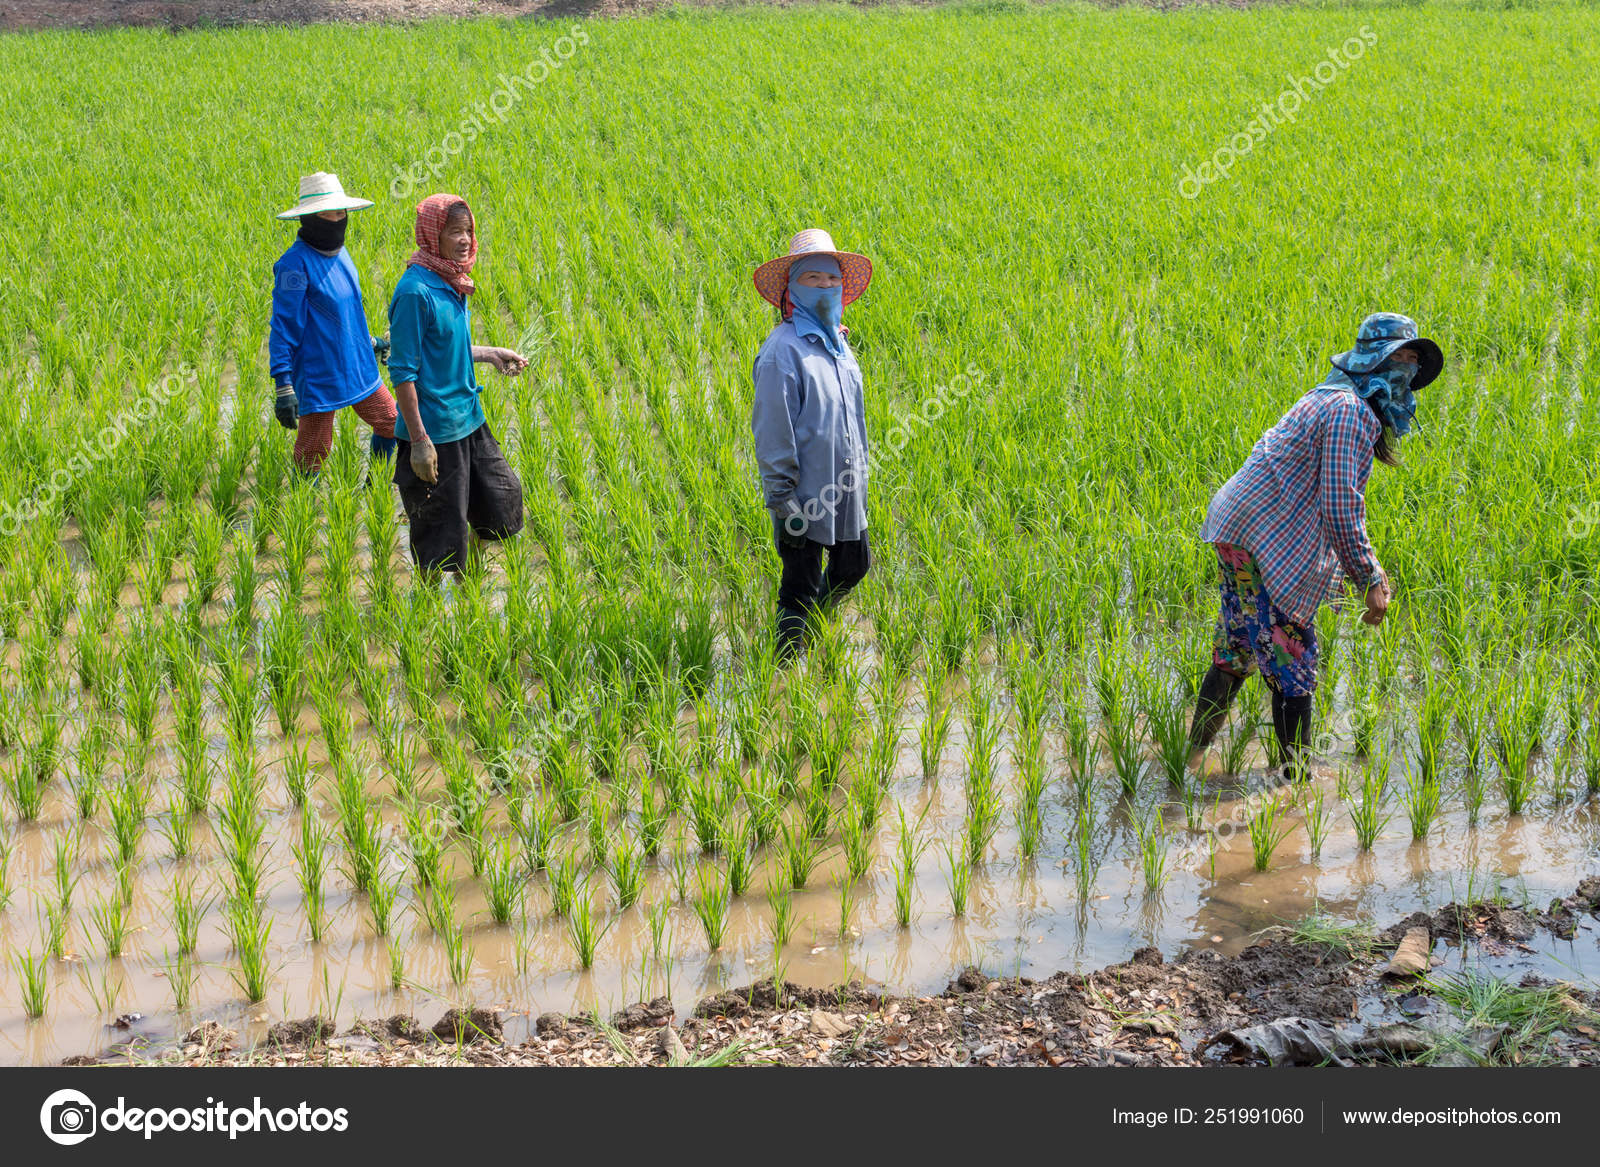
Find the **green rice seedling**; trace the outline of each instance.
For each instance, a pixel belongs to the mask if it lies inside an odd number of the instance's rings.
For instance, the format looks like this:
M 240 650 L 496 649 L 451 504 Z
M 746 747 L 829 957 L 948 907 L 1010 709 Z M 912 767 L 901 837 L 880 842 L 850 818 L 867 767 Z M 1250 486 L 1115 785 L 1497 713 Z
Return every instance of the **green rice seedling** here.
M 132 863 L 146 828 L 146 817 L 148 809 L 149 789 L 143 779 L 136 777 L 126 777 L 114 787 L 107 800 L 113 836 L 116 842 L 117 853 L 124 862 Z
M 650 946 L 651 957 L 658 966 L 663 963 L 667 955 L 669 944 L 667 936 L 667 929 L 669 905 L 666 901 L 656 901 L 646 910 L 645 915 L 650 936 Z
M 117 660 L 115 640 L 106 634 L 105 617 L 98 608 L 84 610 L 81 621 L 73 637 L 72 656 L 81 691 L 102 697 L 107 687 L 114 682 Z
M 968 713 L 966 727 L 966 740 L 963 750 L 966 783 L 970 799 L 974 789 L 983 790 L 992 786 L 995 772 L 995 754 L 1000 732 L 994 712 L 994 696 L 985 682 L 974 682 L 968 693 Z
M 1361 788 L 1361 799 L 1359 803 L 1351 806 L 1349 812 L 1360 850 L 1368 852 L 1391 815 L 1383 809 L 1386 792 L 1386 784 L 1382 770 L 1370 766 L 1366 769 Z
M 1435 777 L 1430 777 L 1421 767 L 1426 764 L 1419 762 L 1419 767 L 1415 772 L 1407 765 L 1407 783 L 1402 798 L 1411 827 L 1413 841 L 1423 841 L 1440 813 L 1441 801 L 1441 790 L 1439 780 Z
M 327 924 L 326 881 L 331 863 L 328 853 L 331 837 L 320 816 L 314 808 L 309 807 L 302 811 L 299 841 L 290 845 L 297 864 L 297 876 L 309 930 L 313 941 L 320 942 L 324 936 Z
M 796 825 L 785 822 L 780 831 L 782 853 L 788 878 L 793 888 L 797 890 L 805 888 L 815 867 L 821 856 L 822 842 L 803 825 Z
M 692 907 L 706 934 L 709 948 L 715 952 L 722 947 L 728 927 L 731 891 L 725 874 L 710 864 L 702 864 L 697 868 L 696 877 L 697 894 L 692 903 Z
M 269 528 L 264 524 L 254 528 L 247 528 L 232 545 L 232 563 L 230 573 L 230 620 L 236 630 L 248 632 L 253 624 L 258 581 L 256 562 L 257 551 L 264 543 Z
M 263 669 L 268 699 L 275 716 L 281 736 L 288 737 L 294 728 L 297 711 L 305 696 L 305 650 L 306 628 L 298 611 L 292 604 L 283 604 L 266 623 L 262 640 Z
M 494 845 L 488 847 L 483 879 L 486 903 L 491 918 L 496 925 L 507 925 L 522 903 L 522 871 L 516 852 L 515 841 L 511 835 L 500 835 Z
M 858 885 L 856 881 L 847 877 L 838 883 L 839 909 L 839 937 L 844 938 L 851 934 L 851 925 L 857 898 Z
M 1359 701 L 1351 710 L 1352 724 L 1353 748 L 1357 756 L 1367 757 L 1377 745 L 1382 717 L 1381 709 L 1370 693 L 1364 693 Z
M 1417 759 L 1421 778 L 1429 782 L 1438 782 L 1448 730 L 1454 717 L 1456 699 L 1454 690 L 1448 680 L 1430 672 L 1427 679 L 1418 718 L 1418 750 Z
M 1323 790 L 1318 789 L 1304 800 L 1304 820 L 1310 845 L 1310 855 L 1313 860 L 1319 859 L 1331 828 L 1332 810 L 1325 806 L 1325 795 Z
M 115 959 L 122 955 L 129 933 L 128 905 L 119 894 L 106 898 L 99 898 L 90 908 L 91 923 L 101 938 L 107 959 Z
M 739 897 L 745 895 L 753 882 L 755 870 L 753 829 L 748 819 L 732 832 L 726 853 L 728 865 L 728 881 L 732 896 Z
M 162 967 L 173 997 L 174 1010 L 181 1015 L 190 1009 L 198 974 L 192 957 L 172 954 L 168 951 L 164 956 Z
M 864 804 L 853 789 L 843 812 L 839 818 L 841 844 L 846 861 L 848 876 L 852 881 L 860 881 L 870 869 L 872 856 L 873 833 L 865 821 L 867 812 Z
M 470 975 L 475 958 L 475 946 L 468 941 L 465 926 L 457 925 L 444 929 L 439 935 L 445 949 L 446 965 L 452 984 L 459 986 L 465 983 Z
M 80 818 L 87 821 L 94 818 L 103 794 L 103 781 L 110 750 L 110 729 L 101 717 L 93 715 L 85 725 L 76 745 L 75 771 L 70 782 Z
M 148 627 L 134 629 L 124 648 L 118 665 L 122 674 L 122 712 L 137 741 L 148 744 L 152 739 L 155 721 L 159 708 L 159 694 L 162 669 L 158 642 Z
M 36 957 L 30 948 L 14 954 L 13 963 L 17 970 L 22 1005 L 25 1016 L 30 1019 L 38 1019 L 45 1013 L 48 1003 L 48 952 L 42 952 Z
M 168 904 L 179 954 L 185 956 L 192 954 L 197 948 L 199 924 L 211 905 L 209 899 L 197 900 L 195 896 L 194 876 L 184 878 L 175 876 L 168 893 Z
M 688 788 L 688 809 L 697 842 L 703 854 L 718 854 L 725 846 L 728 832 L 727 817 L 729 811 L 723 783 L 714 775 L 707 772 L 690 781 Z
M 214 764 L 206 743 L 201 737 L 181 740 L 178 747 L 178 781 L 186 810 L 191 816 L 198 817 L 207 814 L 211 800 Z
M 896 848 L 895 885 L 896 918 L 901 928 L 909 927 L 911 917 L 912 901 L 915 890 L 917 864 L 928 843 L 926 839 L 918 840 L 915 836 L 915 828 L 906 818 L 904 807 L 898 807 L 897 811 L 899 818 L 899 827 Z M 921 822 L 920 816 L 917 825 Z
M 953 917 L 959 918 L 965 915 L 970 897 L 972 866 L 965 847 L 952 840 L 946 840 L 943 845 L 947 861 L 946 872 Z
M 1370 923 L 1365 921 L 1344 922 L 1327 913 L 1317 904 L 1312 912 L 1289 927 L 1289 938 L 1292 943 L 1317 946 L 1348 959 L 1368 959 L 1377 951 L 1378 939 Z
M 390 934 L 394 909 L 400 890 L 400 877 L 385 875 L 385 868 L 381 867 L 373 874 L 367 893 L 368 912 L 374 934 L 383 937 Z
M 364 774 L 351 764 L 335 766 L 335 796 L 346 861 L 345 873 L 358 892 L 367 892 L 381 861 L 381 820 L 367 792 Z
M 1024 858 L 1031 859 L 1036 855 L 1043 831 L 1042 802 L 1046 779 L 1044 760 L 1039 753 L 1024 754 L 1018 769 L 1019 797 L 1016 813 L 1020 852 Z
M 30 822 L 37 820 L 42 809 L 44 797 L 44 788 L 34 767 L 20 756 L 14 756 L 5 773 L 6 783 L 20 821 Z
M 225 912 L 225 927 L 238 962 L 238 969 L 230 969 L 230 973 L 250 1004 L 257 1003 L 265 999 L 271 972 L 269 945 L 272 923 L 255 903 L 241 899 L 229 899 Z
M 602 925 L 598 922 L 586 882 L 583 889 L 573 902 L 567 915 L 568 932 L 581 968 L 588 969 L 593 966 L 599 943 L 615 922 L 614 918 Z
M 832 806 L 829 794 L 830 784 L 825 781 L 814 777 L 805 790 L 804 799 L 801 808 L 805 828 L 813 838 L 820 840 L 828 837 L 832 824 Z
M 790 941 L 796 921 L 794 911 L 793 890 L 783 871 L 769 871 L 766 894 L 767 901 L 772 913 L 772 931 L 775 950 L 781 951 Z
M 969 789 L 965 825 L 969 860 L 975 866 L 981 866 L 991 843 L 998 829 L 1001 806 L 998 794 L 991 788 L 982 790 Z
M 449 880 L 441 879 L 434 882 L 420 898 L 422 914 L 432 932 L 443 942 L 448 944 L 450 936 L 456 931 L 457 911 L 457 895 L 455 887 Z
M 578 893 L 581 871 L 581 861 L 575 851 L 565 852 L 555 867 L 549 869 L 549 887 L 552 904 L 552 914 L 559 917 L 567 915 Z
M 1277 848 L 1290 833 L 1293 825 L 1287 818 L 1288 801 L 1272 793 L 1264 796 L 1248 820 L 1247 826 L 1250 839 L 1255 870 L 1266 871 Z
M 1581 763 L 1587 792 L 1591 797 L 1600 793 L 1600 710 L 1592 707 L 1580 733 L 1581 745 Z
M 1539 1065 L 1554 1063 L 1553 1045 L 1558 1032 L 1596 1019 L 1592 1011 L 1577 1002 L 1569 986 L 1562 984 L 1517 984 L 1474 968 L 1425 978 L 1426 992 L 1463 1023 L 1462 1028 L 1440 1042 L 1422 1061 L 1431 1062 L 1449 1055 L 1459 1064 Z M 1503 1034 L 1488 1054 L 1460 1035 L 1494 1030 Z
M 405 953 L 403 947 L 391 939 L 387 947 L 390 970 L 390 990 L 397 993 L 405 986 Z
M 934 697 L 918 730 L 919 752 L 922 774 L 926 779 L 936 776 L 940 759 L 949 737 L 951 712 L 949 705 L 941 699 Z
M 0 824 L 0 912 L 4 911 L 9 905 L 14 892 L 10 879 L 10 862 L 13 852 L 14 843 Z
M 174 861 L 180 862 L 192 855 L 194 843 L 194 821 L 183 804 L 181 791 L 170 796 L 167 814 L 161 829 L 168 842 Z
M 1158 806 L 1136 820 L 1141 865 L 1146 895 L 1158 895 L 1170 877 L 1169 856 L 1166 844 L 1166 827 Z
M 192 525 L 193 547 L 190 563 L 191 581 L 189 597 L 192 604 L 202 607 L 212 599 L 220 582 L 220 566 L 228 532 L 228 522 L 212 510 L 202 509 L 195 513 Z
M 303 810 L 307 805 L 316 772 L 310 760 L 308 742 L 295 736 L 287 741 L 282 760 L 284 784 L 294 808 Z
M 1157 761 L 1168 782 L 1175 786 L 1182 786 L 1185 780 L 1189 751 L 1189 717 L 1191 702 L 1186 693 L 1171 690 L 1159 675 L 1150 670 L 1143 686 L 1140 703 L 1144 713 L 1147 730 L 1154 745 Z
M 636 844 L 624 835 L 610 847 L 610 859 L 607 869 L 610 876 L 618 909 L 625 911 L 637 901 L 645 888 L 646 874 L 642 855 Z

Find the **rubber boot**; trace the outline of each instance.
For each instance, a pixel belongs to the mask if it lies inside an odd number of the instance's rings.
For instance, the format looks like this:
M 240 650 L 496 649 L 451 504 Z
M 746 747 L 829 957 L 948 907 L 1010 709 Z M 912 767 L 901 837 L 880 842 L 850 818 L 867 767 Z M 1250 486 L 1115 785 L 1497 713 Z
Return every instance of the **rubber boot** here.
M 1309 760 L 1306 755 L 1311 737 L 1311 727 L 1314 698 L 1311 694 L 1300 696 L 1285 696 L 1276 690 L 1272 691 L 1272 714 L 1279 755 L 1284 764 L 1283 775 L 1288 782 L 1297 783 L 1309 777 Z
M 1244 678 L 1212 664 L 1200 687 L 1194 716 L 1189 733 L 1189 747 L 1191 754 L 1208 748 L 1225 722 L 1235 696 L 1243 682 Z
M 397 449 L 397 439 L 393 437 L 384 438 L 375 433 L 370 436 L 370 449 L 372 458 L 393 459 Z
M 800 610 L 779 606 L 777 614 L 777 641 L 778 659 L 780 664 L 788 664 L 798 656 L 803 648 L 806 623 L 806 614 Z

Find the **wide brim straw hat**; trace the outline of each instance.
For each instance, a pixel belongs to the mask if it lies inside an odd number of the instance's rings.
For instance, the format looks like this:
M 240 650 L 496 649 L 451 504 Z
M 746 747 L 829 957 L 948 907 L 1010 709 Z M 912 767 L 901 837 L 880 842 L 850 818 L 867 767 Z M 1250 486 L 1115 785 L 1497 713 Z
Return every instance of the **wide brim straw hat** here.
M 755 270 L 753 279 L 757 292 L 771 304 L 778 307 L 787 288 L 790 267 L 796 260 L 813 255 L 829 255 L 838 262 L 843 279 L 842 304 L 848 305 L 862 294 L 870 282 L 873 270 L 871 261 L 863 255 L 838 250 L 828 232 L 813 228 L 800 231 L 792 238 L 788 254 L 768 261 Z
M 294 207 L 277 215 L 278 219 L 293 219 L 325 211 L 362 209 L 373 205 L 371 200 L 351 196 L 346 194 L 337 175 L 323 172 L 317 172 L 300 178 L 298 201 Z
M 1400 348 L 1409 348 L 1417 352 L 1419 363 L 1418 371 L 1411 384 L 1412 389 L 1421 388 L 1434 380 L 1442 370 L 1443 355 L 1439 345 L 1431 339 L 1419 337 L 1416 323 L 1409 317 L 1398 313 L 1380 312 L 1365 317 L 1359 328 L 1355 347 L 1331 358 L 1334 365 L 1350 375 L 1370 372 Z

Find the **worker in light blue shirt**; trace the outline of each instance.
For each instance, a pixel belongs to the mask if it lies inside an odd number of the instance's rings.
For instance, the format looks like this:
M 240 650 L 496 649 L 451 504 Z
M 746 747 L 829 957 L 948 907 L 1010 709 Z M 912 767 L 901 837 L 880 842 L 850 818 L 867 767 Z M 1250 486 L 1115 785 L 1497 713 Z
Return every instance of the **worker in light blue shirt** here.
M 380 378 L 373 338 L 369 335 L 358 275 L 344 244 L 349 212 L 371 206 L 371 201 L 346 195 L 336 175 L 319 172 L 301 178 L 298 204 L 277 217 L 298 221 L 297 239 L 275 264 L 269 339 L 269 369 L 275 385 L 274 415 L 285 428 L 297 430 L 293 459 L 301 471 L 314 475 L 331 449 L 336 411 L 350 406 L 372 429 L 371 449 L 377 457 L 393 454 L 396 404 Z
M 753 366 L 752 431 L 765 502 L 774 520 L 775 542 L 782 566 L 778 596 L 777 635 L 780 658 L 790 660 L 803 648 L 807 620 L 815 612 L 830 609 L 864 578 L 870 566 L 866 504 L 868 455 L 862 375 L 841 322 L 842 308 L 859 297 L 870 281 L 873 266 L 865 256 L 837 250 L 827 232 L 811 228 L 794 236 L 788 254 L 763 264 L 753 275 L 758 292 L 779 310 L 781 318 L 762 345 Z
M 389 366 L 400 416 L 395 428 L 399 445 L 393 477 L 408 517 L 411 552 L 420 570 L 430 574 L 463 570 L 475 542 L 508 539 L 523 527 L 523 490 L 486 421 L 473 368 L 475 362 L 491 363 L 502 375 L 518 376 L 528 361 L 511 349 L 472 345 L 469 297 L 476 287 L 469 273 L 476 262 L 478 243 L 473 215 L 465 200 L 450 194 L 429 195 L 417 208 L 417 246 L 390 302 Z

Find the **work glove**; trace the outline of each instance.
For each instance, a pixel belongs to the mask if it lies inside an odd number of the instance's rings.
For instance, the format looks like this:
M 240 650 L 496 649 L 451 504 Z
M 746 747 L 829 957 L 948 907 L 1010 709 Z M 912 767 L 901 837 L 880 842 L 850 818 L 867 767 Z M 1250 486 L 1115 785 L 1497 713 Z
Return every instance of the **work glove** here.
M 379 363 L 387 367 L 391 344 L 387 336 L 373 337 L 372 342 L 374 354 Z
M 292 385 L 286 383 L 277 386 L 274 412 L 277 420 L 284 428 L 297 429 L 298 406 L 297 396 Z
M 798 503 L 791 498 L 774 512 L 778 538 L 782 544 L 794 548 L 803 547 L 807 541 L 808 530 L 810 525 Z
M 414 474 L 424 482 L 435 484 L 438 480 L 438 460 L 436 450 L 430 439 L 423 437 L 411 439 L 409 454 L 410 464 Z

